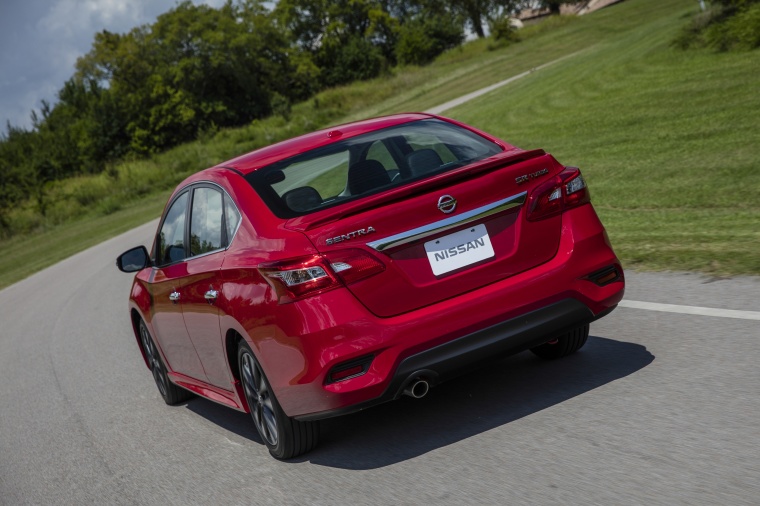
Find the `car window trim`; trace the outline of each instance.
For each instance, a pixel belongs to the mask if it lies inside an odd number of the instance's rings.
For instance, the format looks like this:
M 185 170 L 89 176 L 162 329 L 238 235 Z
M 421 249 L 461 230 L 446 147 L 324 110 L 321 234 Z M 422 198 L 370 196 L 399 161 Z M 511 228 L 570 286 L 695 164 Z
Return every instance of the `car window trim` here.
M 212 181 L 205 180 L 193 182 L 181 188 L 167 206 L 167 211 L 186 192 L 190 193 L 186 207 L 186 217 L 184 231 L 184 235 L 185 259 L 174 262 L 158 265 L 152 258 L 153 269 L 161 269 L 178 264 L 182 262 L 187 262 L 229 249 L 233 239 L 235 238 L 242 223 L 242 215 L 235 201 L 221 185 Z M 224 206 L 224 197 L 227 196 L 240 217 L 231 238 L 225 237 L 225 243 L 224 247 L 193 256 L 189 256 L 189 247 L 192 204 L 194 197 L 194 193 L 197 188 L 206 187 L 210 187 L 220 190 L 222 194 L 223 225 L 223 232 L 226 236 L 226 228 L 225 224 L 226 214 Z M 165 221 L 166 215 L 163 215 L 154 239 L 153 256 L 157 259 L 158 236 Z

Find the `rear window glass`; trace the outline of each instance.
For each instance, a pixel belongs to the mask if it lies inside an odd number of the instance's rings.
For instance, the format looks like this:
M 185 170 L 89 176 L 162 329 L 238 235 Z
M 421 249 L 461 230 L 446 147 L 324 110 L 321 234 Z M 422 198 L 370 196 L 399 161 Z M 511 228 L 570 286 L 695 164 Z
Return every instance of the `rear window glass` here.
M 498 145 L 468 130 L 441 120 L 429 119 L 409 123 L 340 141 L 285 160 L 256 171 L 248 176 L 250 182 L 276 215 L 286 218 L 306 214 L 454 169 L 499 153 L 501 149 Z

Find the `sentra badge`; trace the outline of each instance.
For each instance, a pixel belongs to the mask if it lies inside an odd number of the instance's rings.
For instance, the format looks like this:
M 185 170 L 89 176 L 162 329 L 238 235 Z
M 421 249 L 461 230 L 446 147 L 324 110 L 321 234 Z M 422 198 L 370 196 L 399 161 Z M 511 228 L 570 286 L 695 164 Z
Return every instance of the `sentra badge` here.
M 516 184 L 522 184 L 530 180 L 535 179 L 541 176 L 549 173 L 548 169 L 545 168 L 538 171 L 520 176 L 515 178 Z
M 356 237 L 369 234 L 376 231 L 371 225 L 365 229 L 360 229 L 338 236 L 326 239 L 326 244 L 330 245 L 345 241 L 356 238 Z

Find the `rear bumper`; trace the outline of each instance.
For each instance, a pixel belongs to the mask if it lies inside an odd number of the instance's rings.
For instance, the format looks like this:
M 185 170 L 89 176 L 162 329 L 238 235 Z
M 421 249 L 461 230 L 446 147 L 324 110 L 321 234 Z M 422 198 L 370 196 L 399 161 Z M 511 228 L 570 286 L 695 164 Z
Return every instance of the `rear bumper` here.
M 611 312 L 616 306 L 596 315 L 584 304 L 575 299 L 565 299 L 548 306 L 508 320 L 407 357 L 401 361 L 383 394 L 376 398 L 345 407 L 295 417 L 301 421 L 322 419 L 347 414 L 365 409 L 375 405 L 399 398 L 412 380 L 418 378 L 425 379 L 432 386 L 473 365 L 504 355 L 514 354 L 544 343 L 575 328 L 586 324 Z

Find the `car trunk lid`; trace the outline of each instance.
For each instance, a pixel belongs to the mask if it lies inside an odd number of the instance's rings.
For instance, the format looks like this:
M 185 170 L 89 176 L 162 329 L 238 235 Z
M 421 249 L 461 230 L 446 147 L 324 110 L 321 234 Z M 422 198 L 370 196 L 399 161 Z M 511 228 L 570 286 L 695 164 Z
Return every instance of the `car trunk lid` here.
M 320 252 L 328 257 L 346 248 L 360 249 L 379 259 L 386 266 L 382 272 L 348 285 L 348 289 L 376 316 L 389 317 L 424 307 L 509 277 L 546 262 L 557 253 L 561 229 L 561 216 L 555 216 L 535 222 L 525 220 L 525 204 L 532 188 L 564 168 L 542 150 L 530 151 L 514 150 L 494 156 L 471 165 L 339 206 L 289 220 L 286 227 L 304 232 Z

